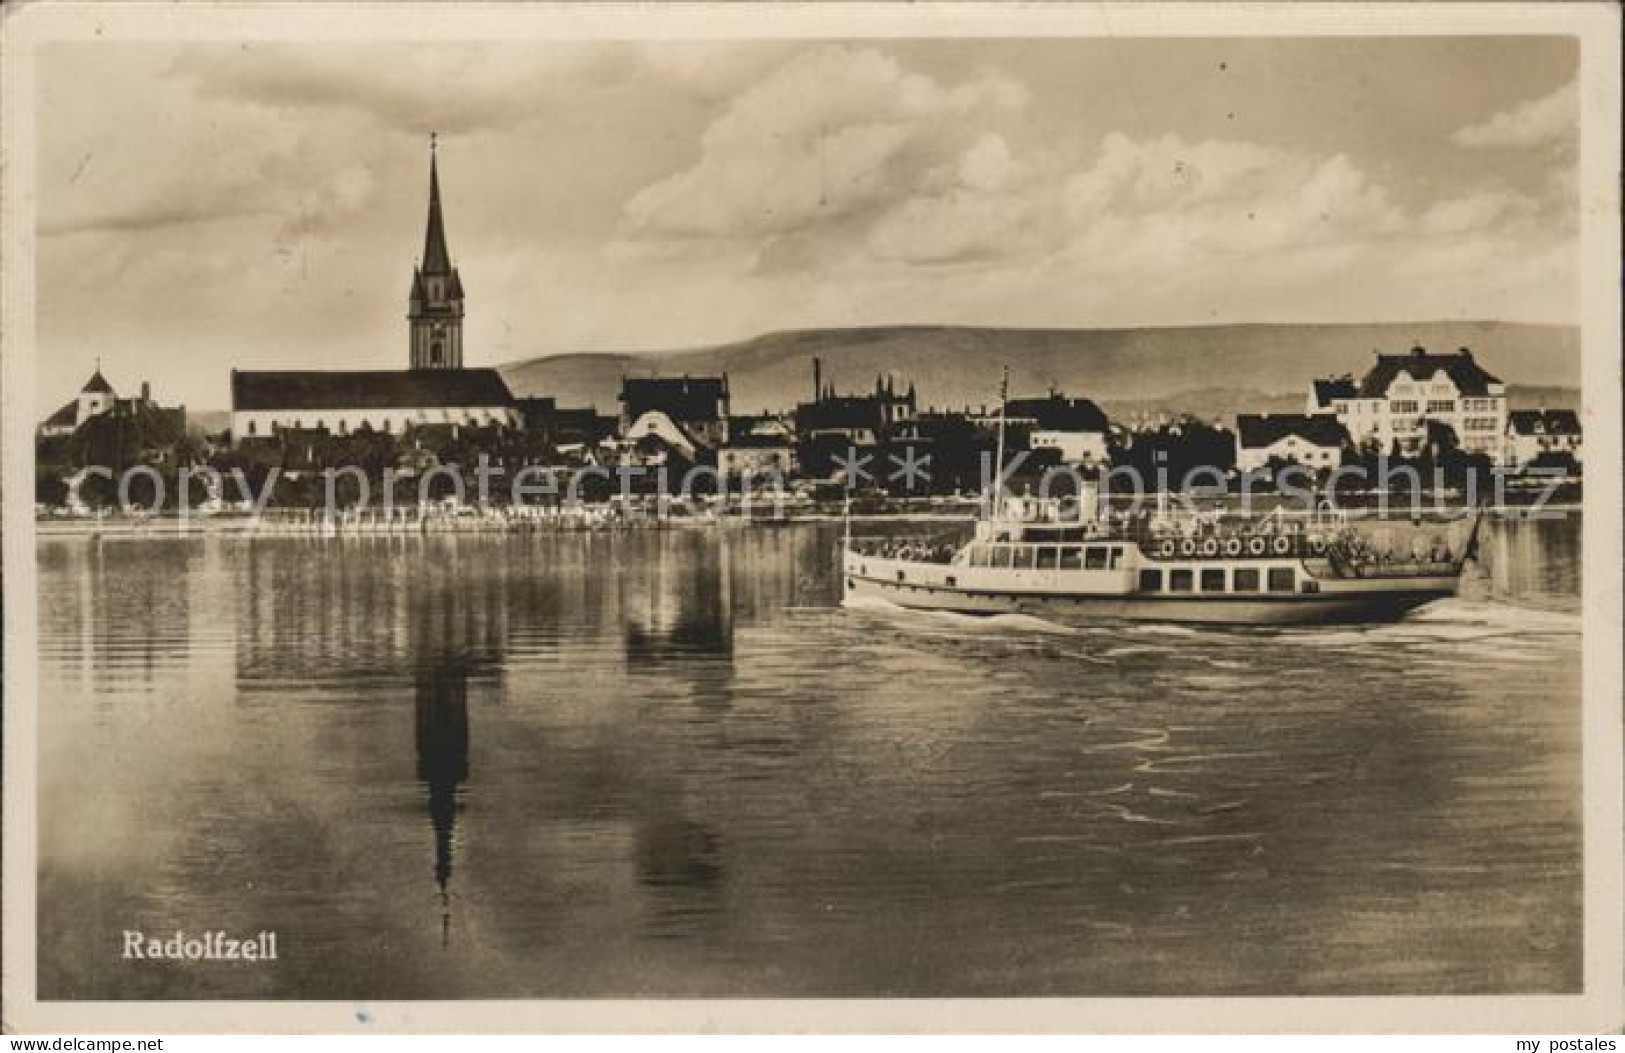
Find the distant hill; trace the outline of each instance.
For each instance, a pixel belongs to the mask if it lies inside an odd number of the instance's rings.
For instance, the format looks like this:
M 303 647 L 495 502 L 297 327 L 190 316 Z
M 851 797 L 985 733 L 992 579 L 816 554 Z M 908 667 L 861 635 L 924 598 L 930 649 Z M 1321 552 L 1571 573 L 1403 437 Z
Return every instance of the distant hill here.
M 1055 386 L 1070 394 L 1090 396 L 1115 413 L 1169 403 L 1195 392 L 1219 392 L 1210 401 L 1223 416 L 1241 409 L 1296 409 L 1311 378 L 1366 371 L 1375 350 L 1400 351 L 1418 343 L 1437 351 L 1469 346 L 1481 364 L 1510 385 L 1571 393 L 1579 384 L 1579 332 L 1575 327 L 1493 322 L 1404 322 L 1364 324 L 1263 324 L 1131 329 L 1025 329 L 905 326 L 775 332 L 731 345 L 665 352 L 558 355 L 511 363 L 500 368 L 516 393 L 553 395 L 563 405 L 593 405 L 612 413 L 621 375 L 729 375 L 736 413 L 786 408 L 811 397 L 813 356 L 822 358 L 824 377 L 843 392 L 867 391 L 884 371 L 917 384 L 922 408 L 978 405 L 995 401 L 1000 365 L 1010 365 L 1012 394 L 1031 395 Z M 1209 417 L 1198 404 L 1183 409 Z
M 1581 409 L 1580 388 L 1574 387 L 1509 384 L 1508 401 L 1510 409 Z
M 225 410 L 189 410 L 187 416 L 187 432 L 198 436 L 216 434 L 229 428 L 231 421 L 231 413 Z
M 1189 389 L 1161 397 L 1141 399 L 1106 399 L 1100 404 L 1115 421 L 1133 421 L 1137 419 L 1189 415 L 1204 420 L 1230 421 L 1237 412 L 1274 414 L 1281 413 L 1301 413 L 1306 411 L 1306 391 L 1274 392 L 1224 387 Z M 1509 409 L 1580 409 L 1580 392 L 1578 388 L 1528 385 L 1508 384 Z
M 1108 398 L 1100 401 L 1112 421 L 1132 422 L 1138 419 L 1188 415 L 1204 420 L 1230 421 L 1238 412 L 1275 414 L 1280 413 L 1302 413 L 1305 409 L 1305 392 L 1276 392 L 1228 387 L 1208 387 L 1188 389 L 1157 397 L 1133 399 Z

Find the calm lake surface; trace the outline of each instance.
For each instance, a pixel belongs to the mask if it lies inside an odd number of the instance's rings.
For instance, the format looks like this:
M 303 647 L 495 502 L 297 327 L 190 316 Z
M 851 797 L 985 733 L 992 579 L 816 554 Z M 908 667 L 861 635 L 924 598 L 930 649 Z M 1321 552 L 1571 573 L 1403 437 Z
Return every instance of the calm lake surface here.
M 1470 593 L 1389 627 L 1252 631 L 1147 627 L 1062 630 L 1023 617 L 980 620 L 839 607 L 835 525 L 508 537 L 49 540 L 40 542 L 40 996 L 47 999 L 232 997 L 349 999 L 588 996 L 1054 995 L 1561 992 L 1581 987 L 1579 520 L 1487 527 L 1484 574 Z M 122 961 L 123 930 L 277 932 L 279 960 L 255 964 Z

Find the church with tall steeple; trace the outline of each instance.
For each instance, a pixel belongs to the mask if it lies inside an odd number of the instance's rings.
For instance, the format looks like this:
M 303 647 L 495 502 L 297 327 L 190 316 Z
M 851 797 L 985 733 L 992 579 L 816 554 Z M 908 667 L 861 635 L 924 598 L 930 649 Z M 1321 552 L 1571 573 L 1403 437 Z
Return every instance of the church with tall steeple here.
M 464 295 L 458 270 L 452 265 L 446 242 L 437 169 L 437 145 L 432 133 L 428 213 L 423 257 L 420 264 L 414 267 L 409 305 L 410 341 L 410 365 L 412 369 L 462 369 L 462 321 L 464 309 Z
M 232 438 L 235 443 L 349 434 L 363 429 L 401 436 L 425 428 L 503 427 L 522 428 L 525 418 L 499 371 L 488 368 L 465 368 L 463 338 L 464 292 L 448 249 L 440 194 L 437 141 L 431 134 L 428 209 L 422 258 L 414 263 L 408 309 L 409 355 L 406 369 L 382 370 L 232 371 Z

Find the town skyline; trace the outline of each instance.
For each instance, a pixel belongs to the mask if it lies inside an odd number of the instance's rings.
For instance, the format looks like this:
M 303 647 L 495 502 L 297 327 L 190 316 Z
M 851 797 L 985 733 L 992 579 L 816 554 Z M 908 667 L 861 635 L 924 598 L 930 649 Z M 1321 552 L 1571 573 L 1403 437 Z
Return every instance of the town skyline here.
M 39 401 L 46 407 L 80 386 L 95 356 L 121 389 L 150 378 L 169 401 L 223 408 L 230 368 L 395 368 L 405 353 L 404 299 L 421 229 L 427 136 L 439 133 L 450 238 L 468 287 L 467 364 L 486 367 L 557 354 L 682 351 L 792 329 L 923 323 L 1047 329 L 1181 326 L 1208 323 L 1498 319 L 1566 324 L 1574 318 L 1574 46 L 1556 38 L 1444 38 L 1400 41 L 919 41 L 664 45 L 527 45 L 485 50 L 479 71 L 459 66 L 457 47 L 390 47 L 391 62 L 355 62 L 355 48 L 249 49 L 120 45 L 95 95 L 78 88 L 74 48 L 49 65 L 42 96 L 40 247 Z M 143 139 L 137 113 L 158 104 L 173 111 L 181 149 Z M 157 86 L 98 110 L 122 76 Z M 182 164 L 187 142 L 221 162 L 202 171 Z M 1085 91 L 1092 79 L 1136 85 L 1116 95 Z M 1404 91 L 1369 82 L 1382 69 L 1405 81 Z M 1282 78 L 1306 89 L 1280 99 Z M 93 158 L 72 143 L 102 142 Z

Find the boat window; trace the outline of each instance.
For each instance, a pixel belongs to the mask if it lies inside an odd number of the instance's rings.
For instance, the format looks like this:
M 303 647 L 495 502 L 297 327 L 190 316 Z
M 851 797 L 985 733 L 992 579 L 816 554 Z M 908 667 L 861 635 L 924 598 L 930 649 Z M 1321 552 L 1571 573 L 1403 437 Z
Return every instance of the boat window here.
M 993 565 L 1000 568 L 1010 568 L 1012 565 L 1012 561 L 1014 553 L 1013 546 L 1005 545 L 1000 545 L 994 551 L 994 561 Z
M 1193 592 L 1193 571 L 1189 569 L 1175 569 L 1170 571 L 1169 578 L 1169 591 L 1176 592 Z
M 1120 568 L 1123 552 L 1122 546 L 1114 546 L 1109 549 L 1110 555 L 1110 569 L 1116 569 Z
M 1260 588 L 1260 574 L 1258 568 L 1254 567 L 1235 568 L 1233 575 L 1233 591 L 1240 592 L 1257 592 Z
M 1158 569 L 1144 569 L 1140 571 L 1139 582 L 1139 589 L 1143 592 L 1156 592 L 1162 590 L 1162 571 Z
M 1022 545 L 1018 552 L 1016 566 L 1020 569 L 1029 569 L 1035 565 L 1035 558 L 1040 547 L 1033 545 Z
M 1060 568 L 1065 569 L 1079 569 L 1082 565 L 1082 548 L 1078 546 L 1066 546 L 1061 549 L 1060 560 Z
M 1290 567 L 1271 567 L 1268 572 L 1268 590 L 1274 592 L 1294 592 L 1296 584 L 1294 570 Z
M 1052 546 L 1042 546 L 1037 549 L 1037 568 L 1042 569 L 1055 569 L 1058 563 L 1058 549 Z
M 1225 588 L 1225 570 L 1221 567 L 1202 568 L 1201 575 L 1201 592 L 1223 592 Z
M 987 567 L 991 565 L 991 552 L 986 546 L 978 545 L 972 547 L 970 554 L 970 562 L 973 567 Z
M 1104 547 L 1090 546 L 1085 551 L 1085 569 L 1105 569 L 1107 565 L 1107 551 Z

